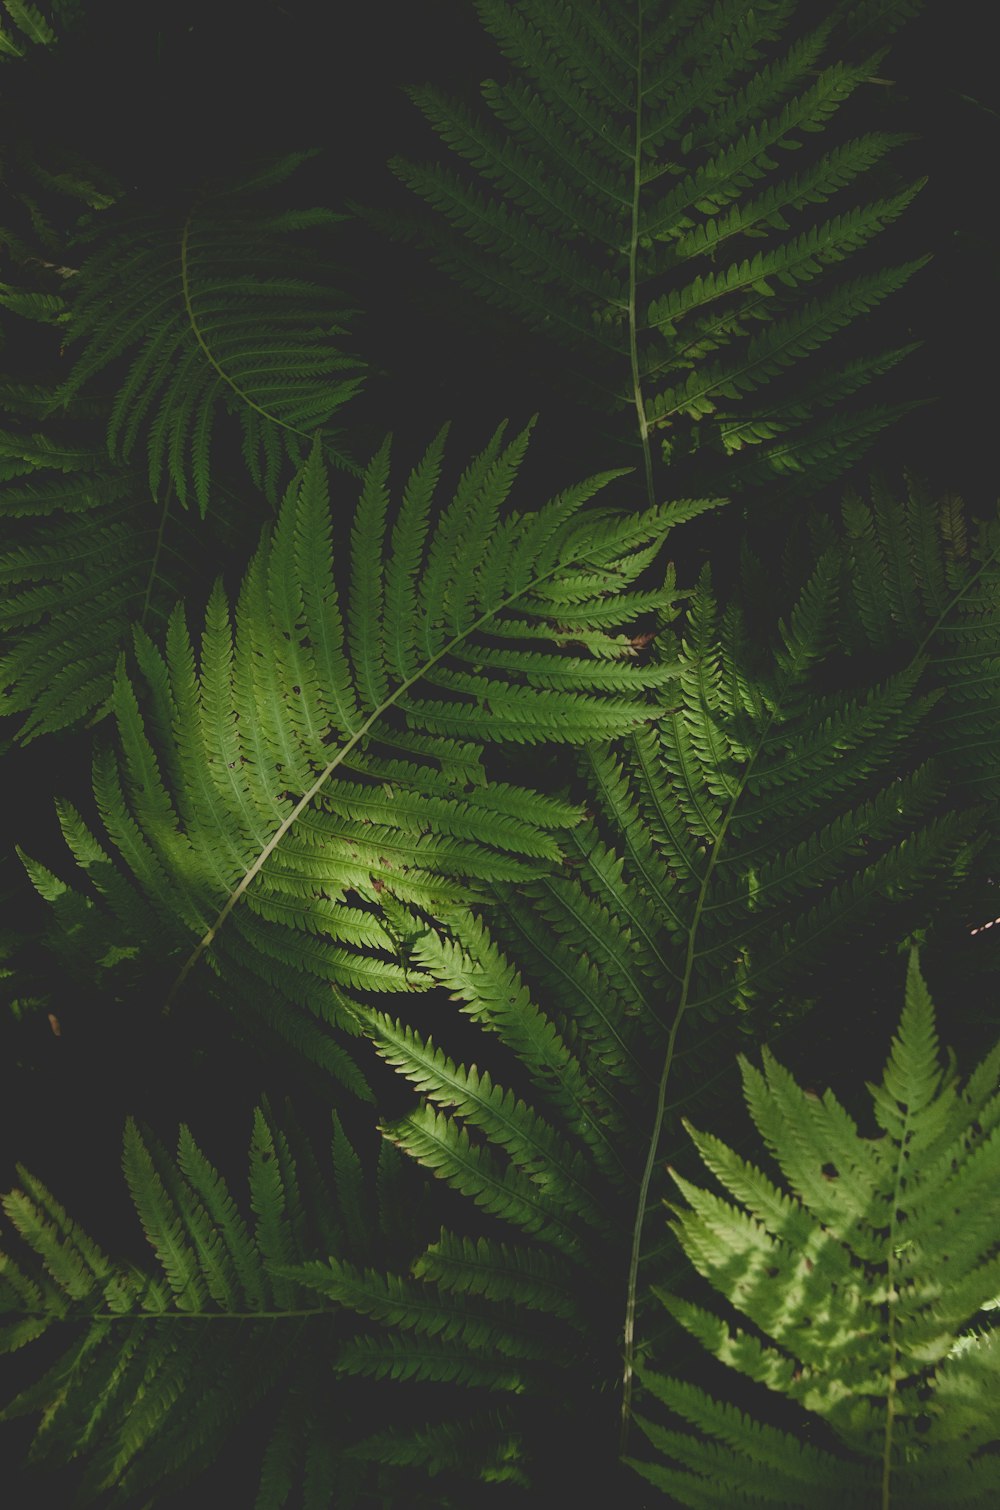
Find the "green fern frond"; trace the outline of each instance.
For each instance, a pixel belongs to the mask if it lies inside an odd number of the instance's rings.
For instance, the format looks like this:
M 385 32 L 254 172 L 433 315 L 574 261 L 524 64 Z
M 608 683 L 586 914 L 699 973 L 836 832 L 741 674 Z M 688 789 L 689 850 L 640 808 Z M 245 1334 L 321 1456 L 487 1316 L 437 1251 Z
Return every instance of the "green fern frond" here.
M 354 1203 L 335 1170 L 321 1171 L 307 1140 L 285 1136 L 266 1106 L 255 1113 L 250 1159 L 249 1202 L 242 1207 L 184 1126 L 180 1130 L 176 1159 L 130 1120 L 125 1133 L 124 1169 L 134 1205 L 156 1261 L 147 1269 L 116 1263 L 73 1221 L 39 1181 L 19 1167 L 20 1187 L 4 1197 L 3 1210 L 27 1257 L 0 1256 L 0 1348 L 9 1353 L 45 1335 L 51 1347 L 46 1371 L 7 1401 L 0 1420 L 42 1413 L 29 1460 L 52 1465 L 85 1458 L 78 1503 L 130 1505 L 167 1491 L 182 1489 L 228 1448 L 247 1413 L 266 1401 L 274 1419 L 263 1431 L 258 1508 L 316 1510 L 323 1504 L 367 1505 L 385 1479 L 385 1467 L 365 1467 L 363 1447 L 373 1426 L 355 1388 L 353 1402 L 329 1367 L 348 1343 L 342 1310 L 288 1276 L 325 1242 L 321 1221 L 325 1207 Z M 375 1194 L 365 1184 L 363 1262 L 390 1262 L 394 1251 L 379 1241 Z M 408 1246 L 420 1240 L 412 1189 L 395 1184 L 393 1222 L 406 1225 Z M 300 1200 L 299 1181 L 317 1180 L 309 1203 Z
M 781 473 L 809 466 L 816 443 L 791 465 L 788 448 L 801 449 L 822 408 L 822 396 L 807 401 L 801 380 L 833 340 L 907 282 L 926 258 L 834 283 L 828 270 L 853 255 L 904 211 L 920 184 L 883 199 L 862 199 L 822 221 L 814 211 L 883 167 L 885 158 L 907 137 L 879 130 L 835 141 L 790 174 L 787 154 L 837 126 L 838 114 L 871 77 L 880 54 L 864 55 L 888 17 L 835 15 L 811 32 L 796 31 L 794 3 L 754 6 L 729 0 L 709 8 L 652 0 L 627 19 L 609 5 L 566 6 L 547 0 L 479 1 L 479 17 L 511 66 L 508 78 L 481 86 L 489 115 L 479 116 L 429 86 L 410 90 L 415 103 L 461 165 L 459 170 L 395 159 L 390 164 L 402 182 L 436 211 L 436 221 L 373 219 L 425 247 L 435 261 L 478 295 L 570 347 L 609 407 L 633 410 L 652 502 L 651 436 L 657 431 L 670 456 L 711 453 L 717 460 L 752 442 Z M 793 367 L 797 383 L 778 426 L 765 421 Z M 852 407 L 841 421 L 854 423 L 857 454 L 876 431 L 873 409 L 865 427 Z M 833 476 L 839 459 L 831 445 L 825 459 Z M 744 466 L 729 469 L 742 482 Z M 834 60 L 842 47 L 851 61 Z
M 64 836 L 126 944 L 163 936 L 159 958 L 176 974 L 171 1000 L 201 957 L 252 997 L 268 997 L 271 1025 L 294 1030 L 284 1003 L 295 1002 L 325 1022 L 354 1023 L 343 988 L 406 990 L 421 984 L 421 970 L 399 962 L 397 940 L 375 905 L 382 894 L 422 908 L 463 900 L 487 884 L 534 875 L 561 854 L 559 832 L 579 820 L 579 809 L 563 798 L 485 781 L 481 748 L 492 740 L 578 742 L 622 732 L 659 716 L 649 692 L 675 680 L 675 666 L 642 659 L 622 631 L 640 608 L 671 612 L 672 587 L 633 593 L 629 588 L 673 523 L 712 502 L 664 504 L 638 517 L 583 512 L 585 503 L 619 474 L 605 473 L 569 489 L 531 514 L 499 514 L 518 472 L 529 432 L 504 445 L 501 429 L 461 476 L 446 507 L 431 506 L 441 460 L 443 431 L 411 474 L 395 519 L 389 520 L 387 445 L 365 470 L 347 564 L 334 555 L 325 473 L 318 448 L 286 495 L 277 523 L 264 537 L 247 571 L 233 618 L 220 586 L 211 594 L 197 656 L 180 607 L 170 617 L 164 653 L 142 629 L 134 634 L 138 677 L 119 667 L 112 696 L 119 743 L 95 753 L 94 792 L 111 853 L 69 804 L 59 806 Z M 53 899 L 72 927 L 88 904 L 65 890 Z M 566 643 L 581 633 L 604 648 L 601 656 Z M 359 1087 L 342 1052 L 330 1062 Z M 532 629 L 531 649 L 523 646 L 522 622 Z M 129 881 L 111 860 L 117 850 Z
M 996 1393 L 982 1386 L 995 1372 L 996 1335 L 990 1327 L 970 1332 L 1000 1284 L 1000 1222 L 989 1196 L 1000 1173 L 999 1045 L 984 1060 L 964 1088 L 939 1062 L 933 1007 L 913 952 L 910 959 L 905 1006 L 881 1085 L 869 1087 L 880 1136 L 863 1137 L 829 1090 L 822 1099 L 803 1093 L 765 1048 L 761 1073 L 741 1059 L 746 1100 L 758 1131 L 791 1187 L 785 1194 L 718 1140 L 685 1125 L 703 1161 L 736 1205 L 671 1174 L 687 1205 L 671 1205 L 671 1227 L 694 1268 L 763 1335 L 763 1340 L 664 1290 L 658 1296 L 674 1318 L 725 1364 L 787 1397 L 828 1425 L 830 1451 L 763 1426 L 691 1385 L 642 1370 L 649 1392 L 688 1424 L 682 1433 L 639 1418 L 642 1429 L 670 1464 L 631 1464 L 681 1504 L 777 1502 L 793 1506 L 877 1503 L 884 1506 L 986 1505 L 1000 1489 L 1000 1416 Z
M 253 197 L 285 180 L 309 153 L 292 153 L 266 164 L 233 184 L 207 185 L 187 215 L 175 221 L 133 210 L 87 255 L 70 290 L 66 342 L 81 347 L 56 403 L 68 403 L 109 367 L 129 357 L 130 364 L 112 402 L 107 437 L 111 457 L 128 462 L 141 439 L 147 452 L 150 490 L 157 495 L 168 477 L 185 507 L 192 497 L 205 516 L 213 494 L 213 440 L 222 411 L 239 416 L 244 460 L 255 485 L 276 504 L 286 458 L 300 466 L 314 437 L 321 436 L 328 461 L 356 472 L 331 424 L 332 416 L 358 391 L 363 363 L 343 353 L 338 342 L 353 311 L 346 296 L 330 286 L 325 266 L 296 236 L 345 218 L 329 210 L 277 211 Z

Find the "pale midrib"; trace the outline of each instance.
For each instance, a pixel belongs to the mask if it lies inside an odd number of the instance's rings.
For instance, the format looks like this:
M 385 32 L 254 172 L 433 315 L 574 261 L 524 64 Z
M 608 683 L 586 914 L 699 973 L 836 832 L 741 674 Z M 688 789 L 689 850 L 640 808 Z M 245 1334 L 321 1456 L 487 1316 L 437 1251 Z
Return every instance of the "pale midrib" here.
M 636 1217 L 633 1229 L 627 1282 L 623 1345 L 621 1428 L 619 1447 L 620 1456 L 626 1453 L 630 1425 L 635 1359 L 635 1324 L 639 1266 L 649 1189 L 658 1154 L 666 1105 L 666 1096 L 679 1029 L 689 1005 L 689 994 L 696 951 L 695 944 L 709 886 L 713 877 L 721 848 L 738 803 L 779 710 L 775 708 L 768 717 L 720 824 L 711 849 L 699 890 L 689 931 L 679 1001 L 668 1038 L 663 1067 L 658 1085 L 656 1107 L 643 1174 L 640 1183 Z
M 408 678 L 397 686 L 375 709 L 324 768 L 284 820 L 230 895 L 213 922 L 187 959 L 169 991 L 163 1009 L 168 1012 L 191 971 L 215 938 L 231 912 L 294 823 L 312 802 L 335 771 L 367 736 L 376 724 L 413 686 L 422 681 L 433 667 L 500 612 L 572 563 L 560 561 L 544 573 L 532 578 L 522 587 L 485 611 L 465 629 L 454 636 L 432 657 L 427 660 Z M 582 554 L 575 559 L 578 563 L 597 564 Z
M 637 1 L 637 36 L 633 174 L 628 279 L 628 306 L 629 352 L 633 395 L 642 447 L 645 482 L 649 506 L 655 506 L 655 496 L 648 428 L 639 368 L 637 316 L 637 264 L 641 183 L 642 125 L 642 88 L 643 54 L 642 42 L 643 10 L 642 0 Z

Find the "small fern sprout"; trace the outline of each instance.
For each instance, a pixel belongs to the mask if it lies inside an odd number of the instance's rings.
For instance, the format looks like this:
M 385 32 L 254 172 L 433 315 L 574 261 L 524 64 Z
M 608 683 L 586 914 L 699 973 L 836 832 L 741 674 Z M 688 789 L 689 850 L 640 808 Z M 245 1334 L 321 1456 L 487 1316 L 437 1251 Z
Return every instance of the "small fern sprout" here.
M 754 1419 L 687 1382 L 636 1367 L 647 1390 L 680 1420 L 665 1427 L 637 1414 L 636 1421 L 666 1461 L 631 1464 L 681 1505 L 881 1506 L 881 1510 L 995 1505 L 1000 1497 L 1000 1335 L 989 1319 L 1000 1285 L 1000 1088 L 1000 1043 L 962 1086 L 951 1056 L 941 1065 L 933 1006 L 913 949 L 910 954 L 904 1010 L 880 1085 L 869 1085 L 878 1135 L 866 1138 L 831 1090 L 819 1098 L 804 1091 L 765 1048 L 761 1071 L 740 1057 L 745 1097 L 758 1132 L 786 1182 L 785 1190 L 715 1137 L 685 1125 L 703 1162 L 732 1201 L 702 1189 L 670 1170 L 687 1205 L 671 1204 L 671 1227 L 695 1269 L 757 1330 L 745 1330 L 686 1298 L 656 1290 L 671 1316 L 723 1363 L 785 1397 L 825 1424 L 826 1432 L 788 1434 Z

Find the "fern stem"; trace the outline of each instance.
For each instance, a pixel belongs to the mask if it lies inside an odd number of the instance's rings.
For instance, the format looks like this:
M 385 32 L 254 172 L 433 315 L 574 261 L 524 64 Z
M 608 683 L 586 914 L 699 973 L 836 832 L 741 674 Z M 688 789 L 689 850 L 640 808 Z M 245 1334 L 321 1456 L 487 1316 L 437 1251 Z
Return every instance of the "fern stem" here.
M 650 1185 L 658 1154 L 666 1108 L 666 1092 L 674 1062 L 677 1037 L 682 1020 L 690 1004 L 689 996 L 694 963 L 696 956 L 695 943 L 709 888 L 723 842 L 755 761 L 763 748 L 778 712 L 775 706 L 761 731 L 756 746 L 750 755 L 715 836 L 701 882 L 689 931 L 679 1001 L 670 1030 L 657 1092 L 656 1105 L 645 1165 L 640 1182 L 637 1210 L 633 1230 L 627 1281 L 623 1342 L 622 1402 L 619 1455 L 624 1456 L 627 1450 L 634 1382 L 635 1346 L 635 1323 L 641 1247 Z
M 639 366 L 636 305 L 637 293 L 637 263 L 641 182 L 642 124 L 642 89 L 643 51 L 642 46 L 643 0 L 637 0 L 637 31 L 635 125 L 628 282 L 628 305 L 629 349 L 632 385 L 632 395 L 636 411 L 642 448 L 646 489 L 649 506 L 654 506 L 655 500 L 648 422 L 646 417 Z
M 368 735 L 379 720 L 416 684 L 437 664 L 469 637 L 517 600 L 565 568 L 567 563 L 558 561 L 555 565 L 531 579 L 514 593 L 486 610 L 472 623 L 455 635 L 432 657 L 425 662 L 385 698 L 337 752 L 298 801 L 230 894 L 214 921 L 190 954 L 170 988 L 164 1003 L 164 1014 L 169 1013 L 178 994 L 191 971 L 215 938 L 231 912 L 289 830 L 318 794 L 334 772 Z M 579 561 L 583 564 L 594 564 L 593 558 L 581 554 Z

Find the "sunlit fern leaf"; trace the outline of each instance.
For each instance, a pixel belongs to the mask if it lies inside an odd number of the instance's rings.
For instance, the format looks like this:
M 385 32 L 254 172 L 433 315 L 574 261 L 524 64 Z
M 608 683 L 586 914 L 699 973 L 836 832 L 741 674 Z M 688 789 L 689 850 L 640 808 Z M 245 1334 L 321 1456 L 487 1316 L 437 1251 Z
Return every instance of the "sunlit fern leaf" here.
M 358 391 L 364 364 L 341 349 L 346 323 L 355 312 L 347 296 L 330 285 L 328 260 L 308 244 L 308 232 L 338 223 L 345 217 L 327 209 L 288 210 L 272 207 L 262 195 L 285 180 L 310 153 L 291 153 L 264 163 L 235 182 L 206 185 L 187 211 L 172 215 L 131 210 L 109 232 L 105 221 L 94 233 L 99 243 L 86 257 L 70 290 L 66 346 L 79 348 L 70 376 L 60 389 L 59 402 L 68 402 L 110 367 L 127 358 L 130 364 L 118 382 L 107 430 L 111 456 L 128 461 L 141 442 L 148 458 L 149 484 L 155 494 L 168 476 L 184 505 L 193 498 L 204 516 L 213 494 L 213 444 L 221 412 L 238 416 L 244 460 L 256 485 L 276 503 L 287 458 L 300 465 L 313 438 L 321 436 L 328 462 L 356 471 L 331 423 L 333 415 Z
M 94 407 L 82 402 L 62 427 L 36 432 L 23 427 L 34 423 L 49 394 L 46 388 L 8 385 L 0 395 L 10 420 L 23 428 L 0 431 L 0 517 L 5 523 L 4 547 L 0 552 L 0 714 L 21 715 L 12 739 L 25 745 L 41 735 L 100 719 L 109 708 L 116 661 L 130 642 L 132 625 L 159 632 L 174 602 L 204 582 L 203 560 L 223 550 L 231 535 L 234 508 L 220 488 L 211 520 L 199 521 L 181 507 L 168 484 L 159 499 L 150 496 L 146 478 L 136 468 L 113 467 L 87 437 Z M 269 512 L 262 500 L 259 518 Z
M 813 980 L 849 939 L 860 953 L 865 930 L 943 916 L 973 844 L 978 813 L 946 810 L 946 774 L 912 759 L 909 746 L 932 717 L 936 696 L 923 690 L 921 661 L 865 688 L 831 683 L 829 656 L 845 622 L 840 559 L 824 555 L 764 646 L 759 636 L 748 642 L 735 607 L 720 616 L 706 576 L 689 604 L 676 684 L 682 705 L 615 745 L 589 745 L 580 768 L 590 790 L 590 820 L 571 831 L 566 865 L 516 886 L 495 885 L 488 909 L 438 906 L 431 926 L 386 903 L 411 965 L 439 984 L 485 1037 L 464 1063 L 452 1055 L 443 1031 L 430 1036 L 371 1006 L 356 1009 L 378 1053 L 418 1090 L 418 1107 L 382 1124 L 384 1135 L 478 1209 L 489 1228 L 448 1229 L 413 1264 L 411 1282 L 320 1265 L 297 1276 L 380 1325 L 340 1365 L 375 1378 L 460 1380 L 525 1397 L 524 1440 L 553 1427 L 561 1400 L 572 1416 L 591 1390 L 606 1402 L 603 1429 L 614 1439 L 621 1402 L 629 1419 L 637 1339 L 650 1320 L 645 1285 L 671 1271 L 670 1249 L 654 1242 L 649 1218 L 663 1159 L 678 1136 L 680 1113 L 712 1104 L 727 1050 L 766 1031 L 772 1038 L 797 1021 L 794 989 Z M 545 1317 L 564 1374 L 555 1403 L 546 1360 L 499 1364 L 499 1343 L 489 1373 L 474 1324 L 461 1320 L 468 1296 L 492 1303 L 499 1337 L 519 1323 L 530 1340 Z M 429 1346 L 423 1327 L 453 1295 L 457 1334 Z
M 501 427 L 453 486 L 446 506 L 436 504 L 444 430 L 412 472 L 390 523 L 387 442 L 365 472 L 346 561 L 334 547 L 326 477 L 318 445 L 286 496 L 275 528 L 266 529 L 243 582 L 233 617 L 220 584 L 212 592 L 197 652 L 179 606 L 171 616 L 163 650 L 141 629 L 134 636 L 139 676 L 120 667 L 111 698 L 119 739 L 96 749 L 93 791 L 107 839 L 98 839 L 69 802 L 58 806 L 64 837 L 127 946 L 175 976 L 172 999 L 201 957 L 294 1038 L 310 1020 L 288 1014 L 294 1001 L 322 1022 L 355 1026 L 343 988 L 406 990 L 421 986 L 419 973 L 400 963 L 397 937 L 375 904 L 381 894 L 424 908 L 468 898 L 493 882 L 526 879 L 561 857 L 563 832 L 582 815 L 567 799 L 484 778 L 483 747 L 491 743 L 586 742 L 637 727 L 661 715 L 650 693 L 674 682 L 676 667 L 644 657 L 630 642 L 637 614 L 671 610 L 675 590 L 632 588 L 672 525 L 716 502 L 683 500 L 634 515 L 583 507 L 619 473 L 588 478 L 528 514 L 501 511 L 517 476 L 530 431 L 504 444 Z M 86 935 L 87 900 L 29 861 L 33 877 L 69 933 Z
M 645 1369 L 642 1382 L 675 1416 L 670 1427 L 639 1417 L 641 1428 L 666 1461 L 631 1464 L 681 1505 L 779 1503 L 793 1507 L 878 1503 L 885 1507 L 986 1506 L 1000 1495 L 1000 1408 L 997 1335 L 983 1311 L 1000 1290 L 1000 1219 L 993 1196 L 1000 1173 L 1000 1045 L 987 1055 L 964 1087 L 939 1059 L 933 1007 L 913 953 L 909 964 L 905 1007 L 880 1086 L 870 1085 L 877 1135 L 865 1137 L 829 1089 L 822 1098 L 803 1091 L 765 1048 L 762 1072 L 741 1058 L 745 1098 L 757 1130 L 788 1185 L 785 1190 L 717 1138 L 685 1124 L 700 1157 L 726 1193 L 722 1197 L 670 1172 L 686 1204 L 673 1204 L 671 1227 L 693 1267 L 756 1329 L 751 1333 L 689 1300 L 658 1291 L 670 1314 L 723 1363 L 789 1399 L 829 1428 L 820 1440 L 805 1441 L 806 1415 L 794 1438 L 687 1383 Z
M 730 0 L 711 6 L 652 0 L 630 12 L 598 1 L 572 6 L 555 0 L 478 0 L 477 11 L 510 66 L 504 79 L 481 85 L 489 115 L 478 115 L 428 85 L 410 92 L 432 127 L 461 162 L 460 170 L 393 159 L 395 174 L 437 212 L 438 220 L 372 215 L 377 223 L 425 246 L 434 260 L 479 296 L 574 349 L 575 363 L 611 409 L 625 409 L 645 455 L 648 493 L 652 500 L 652 436 L 677 460 L 699 447 L 699 464 L 750 447 L 758 473 L 806 468 L 816 453 L 836 472 L 837 452 L 823 443 L 823 394 L 807 400 L 802 379 L 842 360 L 843 334 L 904 285 L 926 258 L 876 269 L 867 257 L 862 275 L 839 281 L 836 273 L 902 213 L 920 185 L 858 197 L 858 182 L 884 176 L 886 155 L 907 138 L 880 130 L 847 136 L 837 120 L 845 104 L 870 81 L 881 54 L 869 51 L 891 28 L 888 6 L 837 8 L 812 31 L 797 24 L 794 0 L 756 5 Z M 842 465 L 896 415 L 891 406 L 850 405 L 845 416 L 856 438 Z M 830 133 L 829 147 L 789 154 Z M 858 389 L 878 374 L 873 367 L 858 377 Z
M 265 1404 L 269 1415 L 259 1438 L 256 1510 L 321 1510 L 330 1504 L 365 1505 L 386 1488 L 386 1469 L 348 1454 L 380 1424 L 368 1398 L 337 1380 L 330 1366 L 350 1333 L 350 1319 L 277 1271 L 336 1245 L 344 1194 L 337 1172 L 318 1160 L 303 1134 L 288 1138 L 265 1105 L 255 1112 L 249 1164 L 249 1199 L 238 1199 L 183 1126 L 175 1158 L 131 1120 L 125 1132 L 124 1169 L 137 1215 L 152 1251 L 147 1268 L 113 1261 L 73 1220 L 38 1180 L 19 1167 L 20 1187 L 4 1197 L 3 1209 L 23 1252 L 0 1258 L 0 1348 L 9 1353 L 44 1335 L 49 1352 L 46 1370 L 6 1402 L 0 1420 L 41 1414 L 28 1460 L 46 1468 L 83 1459 L 78 1503 L 127 1506 L 183 1490 L 222 1454 L 248 1454 L 241 1429 L 248 1413 Z M 379 1215 L 372 1182 L 365 1181 L 363 1262 L 393 1262 L 420 1241 L 419 1203 L 413 1204 L 412 1179 L 394 1183 L 395 1211 Z M 377 1237 L 386 1223 L 407 1232 L 404 1249 Z

